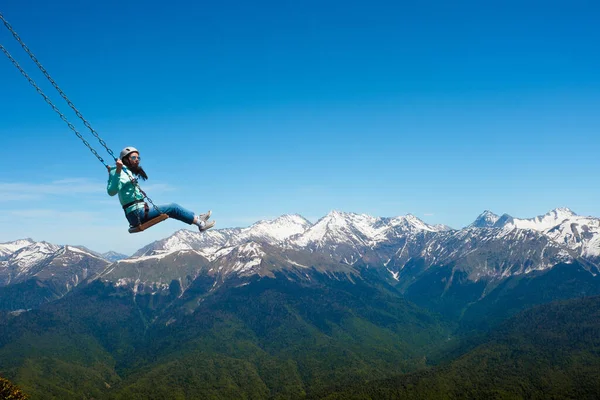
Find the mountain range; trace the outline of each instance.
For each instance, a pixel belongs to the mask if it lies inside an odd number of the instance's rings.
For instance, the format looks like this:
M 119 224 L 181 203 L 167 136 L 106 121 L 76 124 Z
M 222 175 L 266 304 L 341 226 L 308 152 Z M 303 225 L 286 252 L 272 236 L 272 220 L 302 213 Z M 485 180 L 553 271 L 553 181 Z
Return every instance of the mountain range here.
M 388 281 L 405 289 L 441 268 L 447 281 L 445 290 L 456 284 L 453 277 L 464 276 L 465 282 L 484 285 L 483 295 L 504 279 L 546 270 L 558 264 L 577 263 L 594 276 L 600 272 L 600 218 L 579 216 L 567 208 L 558 208 L 540 216 L 528 219 L 518 219 L 505 214 L 500 216 L 485 210 L 471 225 L 459 230 L 440 225 L 430 225 L 411 215 L 387 218 L 333 211 L 313 224 L 299 215 L 285 215 L 270 221 L 260 221 L 247 228 L 231 228 L 209 231 L 203 234 L 183 229 L 164 239 L 148 244 L 130 257 L 111 252 L 100 254 L 80 246 L 58 245 L 26 239 L 0 244 L 0 287 L 23 283 L 31 279 L 52 287 L 56 299 L 82 282 L 99 279 L 146 293 L 166 291 L 175 279 L 184 292 L 199 274 L 206 272 L 218 285 L 231 277 L 272 276 L 274 271 L 287 270 L 302 275 L 302 271 L 313 268 L 325 272 L 343 272 L 349 276 L 364 268 L 371 268 Z
M 387 218 L 333 211 L 314 223 L 299 215 L 286 215 L 246 227 L 212 230 L 202 233 L 183 229 L 166 238 L 149 244 L 128 257 L 110 252 L 101 254 L 80 246 L 58 245 L 26 239 L 0 244 L 0 371 L 42 399 L 49 391 L 59 398 L 177 398 L 178 382 L 188 382 L 183 397 L 246 398 L 301 398 L 339 392 L 335 387 L 423 370 L 472 350 L 463 343 L 492 330 L 524 309 L 555 301 L 600 295 L 600 218 L 579 216 L 567 208 L 560 208 L 527 220 L 485 211 L 462 230 L 428 224 L 412 215 Z

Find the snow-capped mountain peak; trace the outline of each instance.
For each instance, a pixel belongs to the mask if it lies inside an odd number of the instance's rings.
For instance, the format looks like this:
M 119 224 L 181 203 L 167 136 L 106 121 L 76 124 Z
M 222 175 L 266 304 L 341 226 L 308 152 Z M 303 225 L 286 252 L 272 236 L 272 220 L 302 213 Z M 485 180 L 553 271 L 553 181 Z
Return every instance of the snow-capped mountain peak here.
M 556 208 L 543 215 L 528 219 L 513 218 L 512 224 L 517 228 L 522 229 L 530 229 L 542 232 L 561 224 L 564 221 L 578 216 L 574 212 L 567 208 Z
M 484 228 L 493 227 L 497 222 L 500 218 L 499 216 L 488 210 L 486 210 L 481 214 L 479 215 L 473 223 L 469 225 L 469 227 Z
M 349 244 L 353 247 L 360 246 L 372 247 L 393 237 L 410 233 L 446 231 L 448 227 L 429 225 L 412 215 L 390 218 L 373 217 L 369 215 L 344 212 L 333 210 L 314 224 L 298 214 L 284 215 L 272 220 L 261 220 L 246 228 L 213 229 L 202 234 L 188 230 L 181 230 L 169 237 L 153 243 L 141 249 L 131 257 L 141 257 L 162 256 L 169 253 L 186 250 L 194 250 L 210 260 L 214 260 L 220 256 L 220 249 L 226 249 L 250 242 L 294 248 L 311 246 L 321 248 L 327 243 L 342 243 Z
M 253 241 L 274 244 L 280 244 L 288 238 L 305 232 L 312 224 L 302 216 L 296 215 L 284 215 L 273 220 L 265 220 L 259 221 L 246 228 L 236 228 L 212 229 L 203 233 L 186 229 L 179 230 L 169 237 L 152 243 L 136 252 L 132 257 L 162 256 L 169 253 L 186 250 L 194 250 L 211 260 L 215 258 L 215 254 L 220 248 L 231 247 Z
M 10 242 L 0 244 L 0 259 L 7 257 L 19 250 L 23 248 L 31 245 L 35 243 L 32 239 L 26 238 L 28 239 L 21 239 Z
M 109 263 L 98 254 L 84 247 L 68 245 L 62 246 L 44 242 L 25 241 L 30 244 L 20 248 L 2 261 L 2 267 L 0 271 L 0 286 L 21 282 L 34 278 L 43 281 L 52 280 L 58 289 L 61 285 L 66 292 L 72 287 L 77 285 L 91 274 Z
M 446 226 L 430 225 L 411 214 L 393 217 L 380 217 L 333 210 L 313 224 L 299 215 L 286 215 L 270 220 L 262 220 L 244 228 L 216 229 L 201 233 L 196 230 L 183 229 L 166 238 L 148 245 L 129 258 L 111 264 L 99 254 L 80 246 L 60 246 L 25 239 L 0 245 L 9 255 L 0 260 L 0 287 L 33 279 L 62 284 L 64 294 L 73 287 L 94 277 L 131 286 L 135 292 L 141 290 L 151 293 L 170 289 L 170 283 L 177 279 L 183 292 L 200 273 L 221 284 L 231 277 L 274 276 L 277 271 L 295 274 L 310 268 L 326 271 L 359 271 L 363 268 L 385 268 L 399 283 L 430 268 L 442 268 L 451 265 L 472 280 L 503 279 L 510 276 L 548 269 L 558 264 L 582 260 L 590 271 L 600 271 L 600 218 L 578 216 L 566 208 L 557 208 L 543 215 L 528 219 L 514 218 L 507 214 L 499 216 L 486 209 L 468 228 L 449 231 Z
M 335 257 L 347 263 L 351 263 L 365 253 L 362 249 L 368 248 L 372 249 L 383 243 L 408 235 L 424 232 L 436 232 L 446 230 L 445 227 L 436 227 L 427 224 L 413 215 L 409 215 L 390 218 L 375 217 L 364 214 L 346 213 L 338 211 L 332 211 L 308 229 L 305 233 L 291 239 L 290 244 L 296 248 L 306 248 L 319 249 L 330 248 Z
M 201 234 L 197 231 L 193 231 L 186 229 L 181 229 L 165 239 L 153 242 L 137 251 L 131 258 L 143 257 L 160 256 L 174 252 L 189 250 L 194 250 L 199 252 L 206 256 L 210 255 L 220 248 L 226 245 L 232 235 L 239 231 L 239 227 L 234 229 L 212 229 Z
M 547 214 L 552 214 L 561 215 L 566 218 L 572 217 L 573 216 L 577 216 L 577 214 L 567 207 L 559 207 L 555 209 L 548 212 Z
M 77 255 L 81 257 L 90 257 L 105 260 L 101 255 L 90 250 L 84 247 L 79 246 L 65 245 L 57 253 L 57 255 L 63 255 L 71 253 Z
M 381 229 L 375 228 L 377 218 L 363 214 L 345 213 L 335 210 L 330 212 L 318 221 L 305 232 L 292 240 L 295 245 L 303 247 L 311 243 L 315 243 L 318 247 L 326 241 L 349 242 L 356 242 L 365 243 L 370 239 L 374 239 Z
M 179 230 L 174 234 L 166 239 L 164 243 L 164 251 L 169 252 L 180 250 L 191 250 L 192 246 L 191 244 L 197 237 L 197 233 L 187 230 Z
M 114 262 L 122 259 L 127 258 L 127 255 L 115 252 L 116 251 L 109 251 L 101 254 L 103 258 L 109 261 Z
M 291 237 L 305 232 L 312 224 L 302 216 L 295 214 L 293 215 L 283 215 L 273 220 L 264 220 L 256 223 L 247 228 L 243 228 L 238 236 L 232 239 L 233 243 L 239 243 L 244 242 L 250 239 L 257 239 L 268 242 L 273 243 L 281 242 Z
M 51 256 L 61 248 L 60 246 L 44 242 L 35 242 L 32 244 L 22 248 L 15 252 L 11 257 L 11 262 L 18 267 L 18 275 L 26 274 L 32 267 Z
M 408 230 L 413 231 L 424 231 L 435 232 L 449 229 L 444 225 L 430 225 L 426 223 L 417 217 L 411 214 L 408 214 L 404 216 L 395 217 L 390 219 L 390 226 L 395 227 L 402 227 Z

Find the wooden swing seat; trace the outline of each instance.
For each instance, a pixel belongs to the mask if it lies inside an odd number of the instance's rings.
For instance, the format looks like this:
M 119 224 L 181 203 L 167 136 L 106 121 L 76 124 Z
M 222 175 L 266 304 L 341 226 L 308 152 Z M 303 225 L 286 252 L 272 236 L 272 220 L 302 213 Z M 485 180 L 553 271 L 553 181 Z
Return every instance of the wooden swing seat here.
M 129 233 L 136 233 L 141 232 L 169 218 L 170 217 L 166 214 L 161 214 L 156 217 L 147 221 L 147 222 L 141 224 L 137 226 L 131 226 L 129 229 Z

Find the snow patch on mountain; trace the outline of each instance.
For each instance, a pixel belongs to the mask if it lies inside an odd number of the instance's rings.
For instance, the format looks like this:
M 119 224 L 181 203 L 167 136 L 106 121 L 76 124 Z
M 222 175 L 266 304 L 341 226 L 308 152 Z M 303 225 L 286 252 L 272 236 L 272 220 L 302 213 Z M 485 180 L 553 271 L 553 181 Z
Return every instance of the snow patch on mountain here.
M 114 263 L 115 265 L 124 264 L 133 264 L 149 260 L 160 260 L 166 257 L 172 253 L 170 252 L 159 252 L 161 253 L 157 253 L 147 256 L 141 256 L 133 258 L 130 258 L 119 260 Z M 184 251 L 186 250 L 182 250 L 180 251 Z
M 224 277 L 233 274 L 240 276 L 245 275 L 249 275 L 257 272 L 263 261 L 266 256 L 266 252 L 262 247 L 262 243 L 252 242 L 246 243 L 221 249 L 215 253 L 215 258 L 211 263 L 211 267 L 209 272 Z
M 577 253 L 581 257 L 596 259 L 592 261 L 598 264 L 600 256 L 600 219 L 592 217 L 579 216 L 568 208 L 563 207 L 552 210 L 543 215 L 528 219 L 523 219 L 515 218 L 505 214 L 497 220 L 494 226 L 500 228 L 507 233 L 514 229 L 539 232 L 558 244 Z
M 565 246 L 570 249 L 576 251 L 580 256 L 588 258 L 596 258 L 600 257 L 600 219 L 575 215 L 559 224 L 544 231 L 544 234 L 549 237 L 554 241 Z
M 600 257 L 600 233 L 594 236 L 587 244 L 588 245 L 583 248 L 581 256 L 585 257 Z
M 232 271 L 237 271 L 235 272 L 242 273 L 249 272 L 253 267 L 261 265 L 262 259 L 258 258 L 253 258 L 249 260 L 240 260 L 236 261 L 232 267 Z
M 174 235 L 166 239 L 164 246 L 170 252 L 174 251 L 187 250 L 192 250 L 192 247 L 189 241 L 185 240 L 185 236 L 187 236 L 187 232 L 180 231 L 177 235 Z
M 102 257 L 94 252 L 74 246 L 66 245 L 60 250 L 59 254 L 64 254 L 68 252 L 77 253 L 81 254 L 82 256 L 91 257 L 98 259 L 105 259 Z
M 320 220 L 303 234 L 293 240 L 293 243 L 300 247 L 304 247 L 314 242 L 318 247 L 326 241 L 341 242 L 357 242 L 367 246 L 367 240 L 376 237 L 381 230 L 375 229 L 374 226 L 377 221 L 375 217 L 350 213 L 346 214 L 338 211 L 332 211 Z
M 211 257 L 209 260 L 213 261 L 212 260 L 227 256 L 229 254 L 236 249 L 236 246 L 232 246 L 228 247 L 225 247 L 218 250 L 212 254 L 211 253 Z
M 37 242 L 29 246 L 22 248 L 13 254 L 10 259 L 11 264 L 17 267 L 16 272 L 16 277 L 27 274 L 32 267 L 49 258 L 62 247 L 45 242 Z
M 578 216 L 568 208 L 557 208 L 543 215 L 528 219 L 512 218 L 511 224 L 520 229 L 529 229 L 542 232 L 552 228 L 560 224 L 564 221 Z
M 504 226 L 500 228 L 484 228 L 470 227 L 458 231 L 446 232 L 433 236 L 425 242 L 421 251 L 416 246 L 409 257 L 397 258 L 390 263 L 393 267 L 388 269 L 392 271 L 402 271 L 407 262 L 413 259 L 423 260 L 423 270 L 433 267 L 451 266 L 467 272 L 470 280 L 477 281 L 481 279 L 501 279 L 515 275 L 527 274 L 533 271 L 549 269 L 560 263 L 572 263 L 576 257 L 570 250 L 553 241 L 541 232 L 529 229 L 518 229 L 511 226 Z
M 194 250 L 200 252 L 205 256 L 209 256 L 222 247 L 226 245 L 232 235 L 239 231 L 239 227 L 234 229 L 210 230 L 203 233 L 196 232 L 184 229 L 178 231 L 169 237 L 149 244 L 136 252 L 129 258 L 136 259 L 134 258 L 157 256 L 163 255 L 178 251 L 189 250 Z
M 260 221 L 247 228 L 243 228 L 238 235 L 233 236 L 230 240 L 230 244 L 239 244 L 249 240 L 259 240 L 274 244 L 282 242 L 292 236 L 305 232 L 312 224 L 307 220 L 301 216 L 297 215 L 284 215 L 273 220 Z
M 26 239 L 21 239 L 10 242 L 4 243 L 0 243 L 0 259 L 11 255 L 17 251 L 23 248 L 31 245 L 36 242 L 28 238 Z
M 424 222 L 410 213 L 405 216 L 396 217 L 391 219 L 390 224 L 393 228 L 394 227 L 400 226 L 406 229 L 420 231 L 424 231 L 435 232 L 441 230 L 447 230 L 448 227 L 444 225 L 430 225 Z
M 239 274 L 250 272 L 252 268 L 260 265 L 262 261 L 262 258 L 266 255 L 259 244 L 254 242 L 250 242 L 245 244 L 238 247 L 235 256 L 236 257 L 235 261 L 231 267 L 230 271 L 235 272 Z

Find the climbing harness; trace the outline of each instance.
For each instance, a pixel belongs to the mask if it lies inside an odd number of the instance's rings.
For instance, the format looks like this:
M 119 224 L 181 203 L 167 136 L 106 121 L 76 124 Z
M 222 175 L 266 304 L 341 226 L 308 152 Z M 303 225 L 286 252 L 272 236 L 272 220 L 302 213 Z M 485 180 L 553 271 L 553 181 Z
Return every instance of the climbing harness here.
M 92 134 L 106 150 L 116 163 L 117 159 L 112 150 L 108 147 L 106 143 L 92 127 L 62 90 L 12 27 L 0 12 L 0 19 L 15 39 L 21 46 L 42 73 Z M 105 161 L 83 136 L 27 73 L 2 44 L 0 44 L 0 49 L 7 57 L 11 62 L 43 98 L 47 104 L 51 107 L 83 143 L 106 168 L 109 168 Z M 159 209 L 141 188 L 135 178 L 123 168 L 132 183 L 159 214 L 158 216 L 142 224 L 139 214 L 137 215 L 138 225 L 129 227 L 129 233 L 135 233 L 140 232 L 168 218 L 168 215 L 161 213 Z M 146 208 L 149 205 L 145 204 Z

